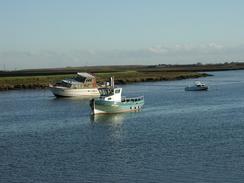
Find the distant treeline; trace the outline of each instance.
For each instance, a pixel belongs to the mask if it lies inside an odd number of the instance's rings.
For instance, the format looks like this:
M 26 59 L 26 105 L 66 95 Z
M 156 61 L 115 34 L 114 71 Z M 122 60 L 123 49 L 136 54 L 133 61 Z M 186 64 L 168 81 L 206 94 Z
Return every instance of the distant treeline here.
M 211 71 L 217 71 L 234 70 L 243 70 L 244 68 L 244 62 L 226 62 L 226 63 L 208 64 L 204 64 L 200 63 L 194 64 L 178 65 L 174 65 L 160 64 L 157 66 L 155 67 L 162 67 L 166 69 L 166 70 L 183 71 L 194 71 L 198 72 Z

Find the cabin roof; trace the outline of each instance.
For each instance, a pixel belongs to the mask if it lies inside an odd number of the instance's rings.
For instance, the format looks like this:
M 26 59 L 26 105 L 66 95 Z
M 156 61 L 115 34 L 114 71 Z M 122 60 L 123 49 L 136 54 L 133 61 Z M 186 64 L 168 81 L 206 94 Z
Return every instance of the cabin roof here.
M 87 78 L 90 78 L 94 79 L 96 77 L 88 73 L 84 72 L 78 72 L 77 74 L 80 76 Z
M 202 85 L 205 84 L 199 81 L 195 81 L 195 85 Z

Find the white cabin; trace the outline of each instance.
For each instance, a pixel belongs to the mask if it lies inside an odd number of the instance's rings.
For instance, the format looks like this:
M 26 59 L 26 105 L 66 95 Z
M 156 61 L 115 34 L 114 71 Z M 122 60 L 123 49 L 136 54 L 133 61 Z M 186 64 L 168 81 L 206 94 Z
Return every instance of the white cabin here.
M 205 84 L 199 81 L 196 81 L 195 84 L 195 86 L 200 87 L 204 87 L 205 85 Z
M 109 93 L 106 95 L 101 96 L 100 98 L 106 101 L 110 101 L 121 102 L 122 88 L 115 88 L 111 89 Z

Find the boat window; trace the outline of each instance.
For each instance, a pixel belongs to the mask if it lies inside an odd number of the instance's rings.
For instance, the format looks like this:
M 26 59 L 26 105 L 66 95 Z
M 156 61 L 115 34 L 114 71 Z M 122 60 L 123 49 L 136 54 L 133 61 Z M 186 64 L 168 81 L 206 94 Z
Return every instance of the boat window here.
M 76 81 L 80 82 L 84 82 L 85 80 L 85 78 L 80 76 L 78 76 L 74 78 Z
M 60 85 L 64 87 L 71 88 L 72 84 L 62 81 Z
M 91 82 L 93 80 L 91 79 L 86 79 L 86 82 Z
M 120 89 L 116 89 L 115 92 L 116 93 L 120 93 Z
M 108 100 L 111 100 L 111 97 L 109 97 Z

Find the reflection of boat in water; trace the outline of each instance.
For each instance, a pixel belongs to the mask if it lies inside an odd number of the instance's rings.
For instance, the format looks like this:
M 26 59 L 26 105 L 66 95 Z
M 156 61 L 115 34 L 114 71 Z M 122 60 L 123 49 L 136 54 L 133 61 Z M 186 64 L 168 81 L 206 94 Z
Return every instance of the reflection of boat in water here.
M 208 86 L 203 83 L 199 81 L 196 81 L 194 85 L 192 86 L 188 86 L 184 89 L 187 91 L 204 91 L 208 90 Z
M 86 73 L 77 73 L 77 75 L 75 78 L 69 79 L 65 79 L 54 84 L 55 85 L 50 85 L 50 89 L 55 96 L 58 97 L 78 97 L 95 96 L 99 96 L 100 94 L 98 89 L 96 85 L 96 79 L 93 75 Z
M 115 88 L 113 82 L 113 78 L 111 84 L 112 88 L 108 88 L 100 89 L 101 95 L 99 98 L 93 99 L 90 102 L 91 109 L 93 114 L 102 114 L 128 112 L 133 112 L 138 111 L 143 107 L 144 103 L 144 96 L 131 98 L 121 97 L 122 92 L 122 88 Z
M 91 115 L 91 121 L 95 123 L 103 123 L 115 125 L 119 125 L 122 124 L 125 116 L 125 113 L 119 113 L 119 114 L 103 115 Z

